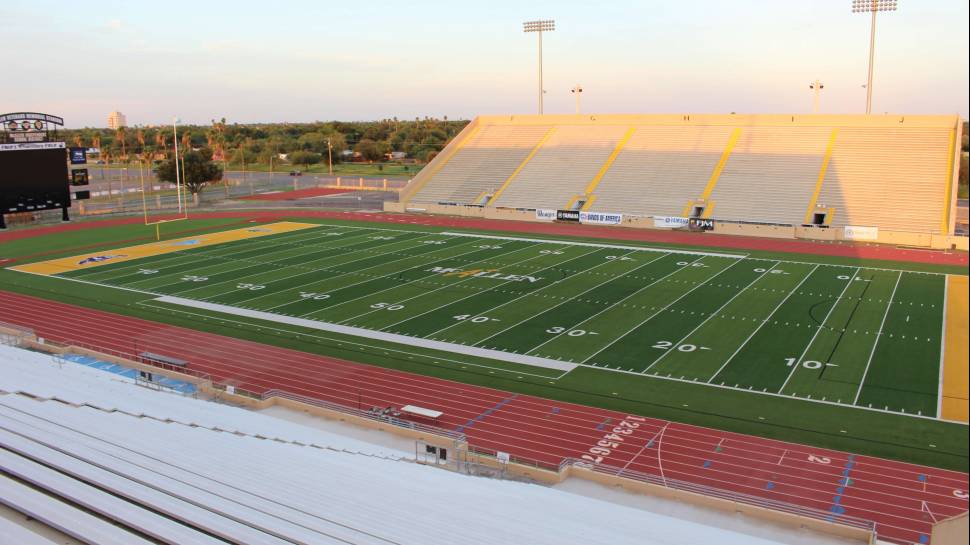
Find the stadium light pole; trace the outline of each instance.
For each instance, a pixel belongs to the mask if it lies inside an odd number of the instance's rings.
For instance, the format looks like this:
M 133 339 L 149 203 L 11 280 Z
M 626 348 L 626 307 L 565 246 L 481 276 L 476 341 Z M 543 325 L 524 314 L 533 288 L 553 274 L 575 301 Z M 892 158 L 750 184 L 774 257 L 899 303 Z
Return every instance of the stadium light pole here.
M 523 32 L 528 33 L 533 32 L 538 34 L 538 81 L 539 85 L 538 108 L 539 115 L 543 115 L 543 96 L 544 92 L 543 87 L 542 56 L 542 33 L 555 30 L 555 20 L 536 20 L 534 21 L 528 21 L 523 23 Z
M 576 109 L 576 114 L 580 114 L 580 96 L 583 91 L 582 87 L 578 84 L 570 91 L 575 95 Z
M 809 85 L 809 88 L 814 91 L 813 108 L 813 114 L 818 114 L 819 107 L 820 93 L 821 89 L 824 89 L 824 85 L 816 78 L 815 82 Z
M 176 183 L 177 189 L 178 211 L 181 215 L 182 211 L 181 186 L 179 171 L 179 156 L 178 145 L 179 145 L 177 133 L 177 123 L 180 121 L 178 117 L 173 117 L 173 141 L 175 160 Z
M 868 75 L 866 88 L 867 92 L 866 103 L 866 115 L 871 114 L 873 69 L 874 59 L 874 49 L 876 26 L 876 20 L 877 12 L 882 11 L 895 11 L 897 8 L 898 0 L 852 0 L 852 13 L 871 13 L 870 43 L 869 52 Z

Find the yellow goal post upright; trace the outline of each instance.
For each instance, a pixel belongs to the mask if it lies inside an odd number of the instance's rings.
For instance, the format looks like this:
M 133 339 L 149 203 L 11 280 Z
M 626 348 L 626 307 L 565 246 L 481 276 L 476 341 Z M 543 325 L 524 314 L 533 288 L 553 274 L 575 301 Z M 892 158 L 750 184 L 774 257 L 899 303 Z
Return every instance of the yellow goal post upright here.
M 177 117 L 173 119 L 173 143 L 175 163 L 177 207 L 177 217 L 171 218 L 160 219 L 153 221 L 149 221 L 144 174 L 140 173 L 144 223 L 146 226 L 155 225 L 156 240 L 160 240 L 160 224 L 184 220 L 188 220 L 188 208 L 185 199 L 188 191 L 183 191 L 182 187 L 185 176 L 185 163 L 183 158 L 180 170 L 179 163 L 179 147 L 177 131 L 177 124 L 179 120 Z

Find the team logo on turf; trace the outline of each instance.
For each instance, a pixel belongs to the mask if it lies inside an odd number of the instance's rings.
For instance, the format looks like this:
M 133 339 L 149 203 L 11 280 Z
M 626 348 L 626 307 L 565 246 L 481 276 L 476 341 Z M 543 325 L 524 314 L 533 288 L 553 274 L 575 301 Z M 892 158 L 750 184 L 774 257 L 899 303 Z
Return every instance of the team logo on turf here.
M 274 231 L 272 229 L 264 228 L 250 228 L 252 229 L 247 229 L 247 232 L 260 233 L 265 233 L 269 232 L 270 233 Z
M 114 255 L 106 255 L 94 256 L 86 258 L 78 262 L 79 265 L 84 265 L 92 263 L 98 263 L 106 261 L 113 259 L 127 257 L 126 255 L 122 254 L 118 254 Z
M 474 277 L 479 278 L 488 278 L 506 281 L 525 282 L 535 283 L 543 279 L 542 277 L 536 277 L 525 275 L 506 274 L 501 272 L 496 269 L 479 269 L 463 270 L 454 268 L 440 267 L 436 266 L 426 271 L 441 274 L 444 276 L 456 276 L 462 278 Z
M 191 239 L 187 240 L 174 242 L 171 244 L 174 246 L 182 246 L 195 245 L 199 243 L 201 241 L 198 239 Z

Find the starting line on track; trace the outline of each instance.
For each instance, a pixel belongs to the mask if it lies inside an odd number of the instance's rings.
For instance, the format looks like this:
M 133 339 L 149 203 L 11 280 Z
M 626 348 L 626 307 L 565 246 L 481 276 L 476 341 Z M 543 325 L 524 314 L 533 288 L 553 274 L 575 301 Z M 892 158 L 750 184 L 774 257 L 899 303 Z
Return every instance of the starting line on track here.
M 455 353 L 568 372 L 576 368 L 578 364 L 551 359 L 438 341 L 362 328 L 341 325 L 325 322 L 220 304 L 201 301 L 172 296 L 163 296 L 154 300 L 158 302 L 275 322 L 334 333 L 349 335 Z

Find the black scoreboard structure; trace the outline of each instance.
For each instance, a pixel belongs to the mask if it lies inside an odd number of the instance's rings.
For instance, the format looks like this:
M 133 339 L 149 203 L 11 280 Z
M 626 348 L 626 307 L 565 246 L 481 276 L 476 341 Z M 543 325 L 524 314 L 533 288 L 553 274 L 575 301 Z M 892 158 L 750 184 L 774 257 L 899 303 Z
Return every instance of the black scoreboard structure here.
M 63 126 L 63 119 L 53 115 L 29 112 L 21 112 L 0 115 L 0 229 L 6 228 L 4 214 L 61 209 L 63 221 L 69 221 L 68 208 L 72 205 L 69 185 L 68 152 L 64 142 L 57 141 L 57 127 Z

